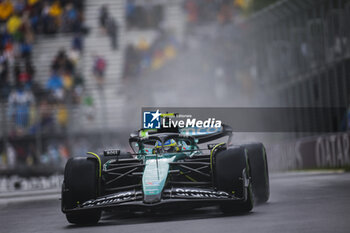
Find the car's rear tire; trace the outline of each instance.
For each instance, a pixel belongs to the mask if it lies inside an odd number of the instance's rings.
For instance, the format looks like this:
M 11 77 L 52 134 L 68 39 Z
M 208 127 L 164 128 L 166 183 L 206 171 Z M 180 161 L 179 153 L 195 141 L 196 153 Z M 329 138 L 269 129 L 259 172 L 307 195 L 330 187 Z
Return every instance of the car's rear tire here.
M 96 198 L 99 192 L 99 166 L 97 160 L 93 158 L 81 157 L 76 157 L 68 160 L 65 168 L 64 177 L 64 181 L 62 187 L 62 211 L 76 208 L 78 205 L 83 203 L 88 200 Z M 66 217 L 68 222 L 76 224 L 96 224 L 99 220 L 101 216 L 101 210 L 91 210 L 87 211 L 85 210 L 83 211 L 75 211 L 66 213 Z
M 252 186 L 255 199 L 257 203 L 264 203 L 268 201 L 270 193 L 269 180 L 269 176 L 267 158 L 265 148 L 262 143 L 253 143 L 251 144 L 242 145 L 248 150 L 248 157 L 250 162 L 251 170 Z
M 223 202 L 220 206 L 221 210 L 226 214 L 243 213 L 251 211 L 253 207 L 253 200 L 252 189 L 251 184 L 249 180 L 250 174 L 249 162 L 247 154 L 244 147 L 233 147 L 226 150 L 222 150 L 217 152 L 214 156 L 213 164 L 214 166 L 214 182 L 217 189 L 221 191 L 224 191 L 230 194 L 234 193 L 236 197 L 244 198 L 243 202 L 232 201 L 227 201 Z M 248 187 L 245 187 L 244 183 L 248 183 Z

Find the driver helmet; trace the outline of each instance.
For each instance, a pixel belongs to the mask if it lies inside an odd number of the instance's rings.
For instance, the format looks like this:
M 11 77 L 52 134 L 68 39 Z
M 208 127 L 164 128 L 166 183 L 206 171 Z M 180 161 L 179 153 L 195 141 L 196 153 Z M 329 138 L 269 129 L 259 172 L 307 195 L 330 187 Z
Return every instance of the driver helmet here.
M 175 152 L 179 151 L 179 148 L 177 142 L 173 139 L 167 139 L 169 140 L 165 141 L 163 147 L 165 152 Z M 154 148 L 154 153 L 157 149 L 158 150 L 162 147 L 162 143 L 159 141 L 157 141 Z

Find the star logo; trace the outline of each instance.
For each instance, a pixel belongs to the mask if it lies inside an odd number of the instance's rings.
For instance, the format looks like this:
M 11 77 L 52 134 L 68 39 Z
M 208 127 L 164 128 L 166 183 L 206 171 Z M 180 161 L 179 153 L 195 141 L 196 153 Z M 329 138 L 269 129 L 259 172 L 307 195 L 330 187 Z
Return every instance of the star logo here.
M 161 125 L 160 122 L 160 118 L 161 114 L 158 109 L 157 111 L 153 112 L 145 111 L 143 114 L 143 128 L 148 129 L 146 128 L 150 128 L 159 129 Z
M 159 112 L 159 108 L 155 113 L 151 113 L 153 117 L 151 121 L 152 122 L 157 119 L 158 119 L 161 114 Z

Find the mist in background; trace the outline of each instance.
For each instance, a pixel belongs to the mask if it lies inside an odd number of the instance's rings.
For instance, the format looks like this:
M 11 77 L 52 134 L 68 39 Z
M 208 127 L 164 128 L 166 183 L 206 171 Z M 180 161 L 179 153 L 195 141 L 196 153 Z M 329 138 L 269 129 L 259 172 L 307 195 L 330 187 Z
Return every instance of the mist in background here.
M 342 166 L 345 160 L 334 158 L 341 152 L 343 158 L 349 155 L 347 146 L 348 138 L 349 73 L 350 35 L 347 25 L 350 13 L 350 4 L 347 0 L 314 2 L 310 1 L 236 0 L 178 0 L 174 1 L 110 0 L 50 1 L 39 0 L 35 1 L 0 1 L 0 30 L 1 41 L 0 52 L 1 89 L 0 116 L 0 169 L 3 174 L 49 174 L 62 171 L 65 163 L 71 156 L 82 156 L 88 151 L 102 152 L 106 148 L 130 149 L 127 142 L 130 132 L 141 128 L 140 121 L 142 107 L 338 107 L 337 111 L 321 113 L 321 122 L 326 130 L 321 132 L 304 132 L 300 130 L 313 123 L 320 116 L 310 114 L 306 116 L 298 111 L 281 120 L 289 123 L 290 119 L 295 119 L 295 132 L 238 132 L 233 135 L 234 143 L 261 141 L 265 143 L 274 169 L 285 170 L 313 167 Z M 324 136 L 324 132 L 335 132 L 334 137 Z M 305 154 L 300 147 L 307 144 Z M 257 124 L 266 124 L 262 117 Z M 312 154 L 312 162 L 306 154 Z

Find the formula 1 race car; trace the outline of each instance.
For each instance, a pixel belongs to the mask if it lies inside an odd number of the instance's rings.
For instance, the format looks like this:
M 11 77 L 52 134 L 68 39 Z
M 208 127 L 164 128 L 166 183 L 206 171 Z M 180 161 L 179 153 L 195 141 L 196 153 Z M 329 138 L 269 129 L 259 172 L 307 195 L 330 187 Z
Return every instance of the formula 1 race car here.
M 68 221 L 75 224 L 89 224 L 96 223 L 100 220 L 102 210 L 118 210 L 124 208 L 130 211 L 145 211 L 170 210 L 183 206 L 192 208 L 215 205 L 219 206 L 224 213 L 242 213 L 251 211 L 255 202 L 266 202 L 269 198 L 269 179 L 265 147 L 260 143 L 233 146 L 226 143 L 216 143 L 208 144 L 203 148 L 199 147 L 206 143 L 226 137 L 231 140 L 232 128 L 224 124 L 216 129 L 176 128 L 142 129 L 131 134 L 129 143 L 134 153 L 117 150 L 105 150 L 102 156 L 88 151 L 89 157 L 74 157 L 68 160 L 65 169 L 62 190 L 61 207 Z

